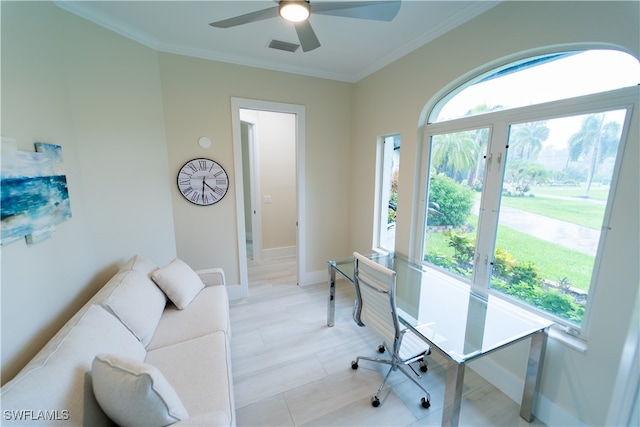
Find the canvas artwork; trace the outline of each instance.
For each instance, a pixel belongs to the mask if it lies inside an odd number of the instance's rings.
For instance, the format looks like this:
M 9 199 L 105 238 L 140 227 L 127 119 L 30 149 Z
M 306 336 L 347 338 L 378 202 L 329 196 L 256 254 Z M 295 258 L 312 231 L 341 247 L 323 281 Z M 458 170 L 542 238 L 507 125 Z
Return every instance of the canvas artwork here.
M 63 170 L 62 150 L 60 146 L 39 142 L 35 143 L 35 152 L 28 152 L 17 150 L 15 141 L 2 138 L 1 179 L 1 244 L 5 245 L 20 239 L 25 238 L 28 245 L 37 243 L 49 238 L 55 230 L 55 226 L 71 218 L 71 212 L 66 177 Z

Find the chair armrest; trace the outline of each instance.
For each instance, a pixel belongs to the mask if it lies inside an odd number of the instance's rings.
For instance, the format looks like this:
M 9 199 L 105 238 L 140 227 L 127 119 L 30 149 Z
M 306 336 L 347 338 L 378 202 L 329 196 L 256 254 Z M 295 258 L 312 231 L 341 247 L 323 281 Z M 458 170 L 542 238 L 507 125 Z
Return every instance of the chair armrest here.
M 225 279 L 224 272 L 222 268 L 209 268 L 211 269 L 197 270 L 196 272 L 200 277 L 206 287 L 211 286 L 225 285 Z

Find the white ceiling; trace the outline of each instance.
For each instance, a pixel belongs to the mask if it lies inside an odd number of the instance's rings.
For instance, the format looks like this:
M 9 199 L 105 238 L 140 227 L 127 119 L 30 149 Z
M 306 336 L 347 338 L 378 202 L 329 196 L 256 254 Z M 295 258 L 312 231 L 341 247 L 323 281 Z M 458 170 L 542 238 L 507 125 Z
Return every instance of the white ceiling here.
M 231 1 L 75 1 L 63 0 L 54 2 L 57 6 L 134 40 L 158 51 L 179 54 L 348 82 L 355 82 L 495 6 L 500 1 L 456 1 L 404 0 L 393 22 L 384 22 L 313 14 L 309 20 L 322 46 L 306 53 L 300 49 L 292 53 L 269 48 L 268 44 L 273 39 L 299 44 L 294 26 L 278 17 L 225 29 L 213 28 L 209 23 L 243 14 L 277 6 L 276 2 L 270 0 L 252 1 L 239 0 Z

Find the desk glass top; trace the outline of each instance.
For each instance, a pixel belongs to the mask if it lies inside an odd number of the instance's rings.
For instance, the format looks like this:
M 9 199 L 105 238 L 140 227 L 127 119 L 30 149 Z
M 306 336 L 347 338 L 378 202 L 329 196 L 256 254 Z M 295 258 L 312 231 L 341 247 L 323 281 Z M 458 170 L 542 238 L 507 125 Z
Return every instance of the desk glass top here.
M 493 295 L 479 295 L 471 292 L 470 287 L 443 273 L 411 262 L 398 255 L 372 254 L 367 257 L 396 272 L 396 299 L 399 316 L 403 323 L 423 336 L 434 346 L 458 363 L 466 362 L 547 329 L 553 322 L 514 305 Z M 353 282 L 353 258 L 328 261 L 332 268 L 349 280 Z

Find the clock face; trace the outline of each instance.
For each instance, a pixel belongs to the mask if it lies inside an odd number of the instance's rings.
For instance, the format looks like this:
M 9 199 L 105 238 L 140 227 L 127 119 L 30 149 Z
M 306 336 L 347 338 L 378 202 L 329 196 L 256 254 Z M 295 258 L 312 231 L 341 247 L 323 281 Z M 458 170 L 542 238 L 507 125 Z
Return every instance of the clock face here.
M 180 170 L 177 177 L 177 183 L 179 191 L 188 201 L 197 205 L 206 206 L 214 204 L 220 201 L 225 195 L 228 189 L 229 181 L 227 173 L 219 164 L 212 160 L 204 158 L 198 158 L 188 161 Z

